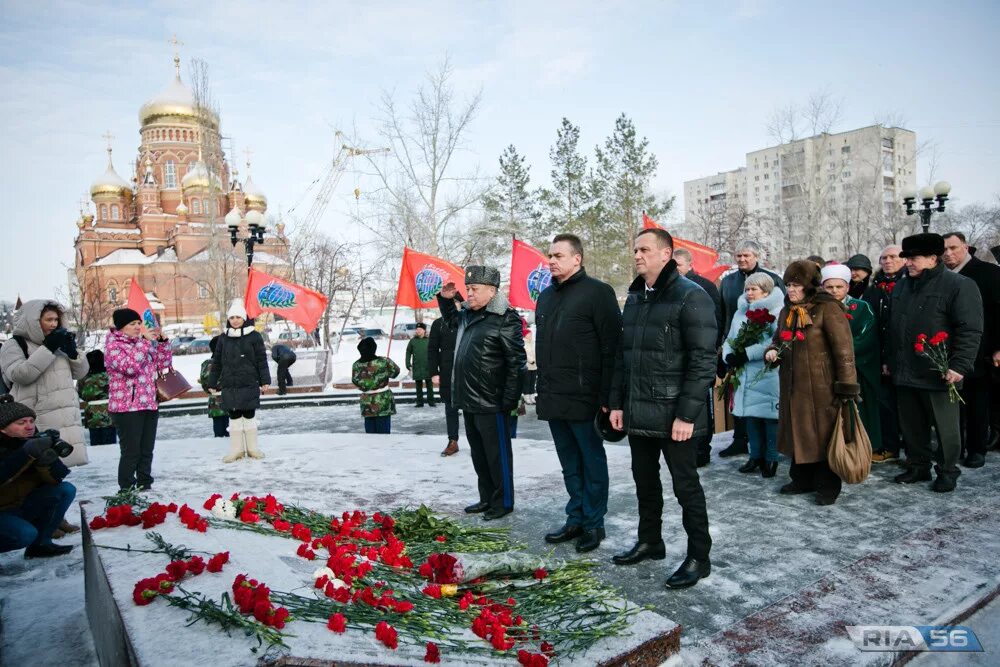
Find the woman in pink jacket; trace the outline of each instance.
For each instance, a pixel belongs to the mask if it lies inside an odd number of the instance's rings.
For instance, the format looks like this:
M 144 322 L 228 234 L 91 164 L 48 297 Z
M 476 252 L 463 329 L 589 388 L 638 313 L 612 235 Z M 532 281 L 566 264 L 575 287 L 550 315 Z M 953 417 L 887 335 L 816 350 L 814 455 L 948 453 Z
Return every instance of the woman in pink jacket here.
M 113 312 L 114 328 L 109 331 L 105 346 L 105 362 L 109 383 L 109 398 L 108 409 L 118 433 L 121 452 L 118 471 L 118 482 L 121 490 L 137 486 L 141 490 L 149 489 L 154 481 L 151 472 L 158 417 L 158 407 L 156 395 L 156 372 L 169 368 L 172 360 L 171 349 L 159 329 L 143 330 L 140 315 L 132 309 L 124 308 Z

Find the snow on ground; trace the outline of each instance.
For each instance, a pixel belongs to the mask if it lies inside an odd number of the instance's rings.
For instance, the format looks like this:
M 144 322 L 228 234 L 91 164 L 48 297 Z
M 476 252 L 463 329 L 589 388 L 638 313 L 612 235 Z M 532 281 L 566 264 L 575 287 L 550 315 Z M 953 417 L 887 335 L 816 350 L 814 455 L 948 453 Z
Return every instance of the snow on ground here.
M 668 552 L 667 560 L 622 569 L 609 564 L 610 556 L 633 545 L 636 524 L 635 499 L 627 445 L 607 446 L 611 484 L 606 541 L 591 555 L 601 563 L 596 574 L 620 588 L 629 601 L 651 605 L 656 612 L 683 625 L 682 655 L 696 661 L 730 627 L 874 553 L 916 542 L 925 527 L 999 502 L 1000 456 L 990 454 L 986 468 L 964 472 L 954 494 L 935 494 L 925 485 L 898 486 L 890 482 L 899 469 L 891 465 L 877 466 L 868 482 L 846 487 L 840 500 L 832 507 L 818 508 L 809 496 L 779 496 L 776 489 L 788 479 L 784 461 L 775 480 L 735 472 L 742 460 L 716 458 L 701 473 L 707 496 L 713 540 L 712 576 L 686 591 L 665 591 L 663 581 L 685 554 L 685 541 L 666 469 L 662 466 L 665 500 L 663 532 Z M 357 405 L 263 411 L 261 415 L 261 445 L 269 458 L 224 467 L 219 461 L 228 443 L 207 437 L 211 427 L 207 416 L 161 418 L 154 471 L 157 480 L 153 498 L 196 503 L 214 491 L 274 492 L 284 499 L 333 513 L 349 508 L 387 508 L 419 500 L 444 513 L 461 517 L 461 507 L 475 499 L 474 476 L 464 440 L 459 456 L 443 459 L 437 455 L 444 444 L 443 411 L 400 406 L 392 436 L 360 436 L 340 433 L 362 427 Z M 24 561 L 18 553 L 0 555 L 3 632 L 0 663 L 21 665 L 48 664 L 93 665 L 94 657 L 83 610 L 82 563 L 78 535 L 66 540 L 78 547 L 71 556 L 47 561 Z M 521 439 L 515 442 L 516 511 L 504 521 L 519 539 L 538 554 L 550 551 L 540 537 L 560 524 L 566 499 L 558 463 L 544 424 L 529 416 L 520 420 Z M 90 465 L 72 470 L 71 481 L 79 487 L 78 498 L 96 501 L 115 489 L 116 447 L 93 447 Z M 1000 576 L 996 562 L 972 567 L 957 557 L 953 566 L 964 582 Z M 857 618 L 857 623 L 930 624 L 946 609 L 927 609 L 923 619 L 899 610 L 906 617 Z M 996 603 L 965 622 L 978 630 L 977 619 L 996 628 Z M 40 646 L 32 637 L 41 623 L 60 640 Z M 854 657 L 828 631 L 826 640 L 839 658 Z M 986 650 L 996 655 L 996 631 L 981 636 Z M 919 595 L 922 586 L 932 584 L 936 593 L 946 593 L 937 582 L 906 582 Z M 576 557 L 571 544 L 553 548 L 557 557 Z M 802 610 L 790 630 L 817 620 Z M 728 443 L 729 434 L 719 434 L 713 443 L 716 451 Z M 69 662 L 63 660 L 62 648 L 71 647 Z

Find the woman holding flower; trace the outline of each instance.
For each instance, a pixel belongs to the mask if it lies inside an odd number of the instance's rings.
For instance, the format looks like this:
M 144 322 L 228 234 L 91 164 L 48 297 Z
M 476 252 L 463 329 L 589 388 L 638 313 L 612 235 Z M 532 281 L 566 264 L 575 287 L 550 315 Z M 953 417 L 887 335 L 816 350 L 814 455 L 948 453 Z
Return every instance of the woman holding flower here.
M 765 354 L 765 362 L 779 366 L 780 389 L 778 439 L 779 451 L 792 459 L 790 471 L 791 482 L 780 488 L 783 494 L 816 493 L 817 505 L 832 505 L 841 491 L 841 481 L 827 464 L 827 450 L 842 403 L 857 399 L 859 394 L 850 326 L 843 305 L 821 289 L 819 267 L 811 261 L 797 261 L 790 264 L 783 275 L 787 291 L 786 304 L 778 317 L 778 329 L 771 345 Z
M 835 264 L 824 267 L 821 272 L 823 288 L 844 305 L 847 311 L 845 315 L 849 322 L 853 340 L 856 369 L 860 386 L 861 402 L 859 406 L 860 417 L 871 442 L 881 444 L 881 425 L 879 411 L 879 391 L 881 382 L 880 347 L 876 317 L 867 301 L 849 296 L 851 284 L 851 269 L 844 265 Z
M 727 338 L 723 345 L 723 358 L 729 369 L 726 378 L 732 378 L 732 415 L 745 418 L 749 441 L 750 459 L 738 469 L 742 473 L 752 473 L 760 469 L 762 477 L 775 477 L 778 464 L 777 432 L 778 424 L 779 379 L 777 371 L 765 369 L 764 355 L 777 327 L 776 323 L 784 304 L 784 297 L 769 274 L 761 272 L 748 276 Z

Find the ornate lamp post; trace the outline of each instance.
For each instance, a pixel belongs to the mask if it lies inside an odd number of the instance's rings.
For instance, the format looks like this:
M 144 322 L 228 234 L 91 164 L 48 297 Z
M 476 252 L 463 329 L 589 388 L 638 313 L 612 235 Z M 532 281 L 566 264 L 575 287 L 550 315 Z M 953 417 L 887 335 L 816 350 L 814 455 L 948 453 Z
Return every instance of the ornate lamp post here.
M 907 189 L 902 194 L 907 216 L 920 213 L 923 232 L 928 233 L 932 214 L 936 212 L 940 213 L 945 211 L 945 203 L 948 199 L 951 187 L 947 181 L 940 181 L 933 186 L 926 186 L 917 193 L 914 189 Z M 916 202 L 918 195 L 920 199 L 920 210 L 915 210 Z
M 263 216 L 259 211 L 251 210 L 246 214 L 245 219 L 248 230 L 248 235 L 244 238 L 240 239 L 238 235 L 239 229 L 239 225 L 237 221 L 231 218 L 227 220 L 227 225 L 229 230 L 232 246 L 235 247 L 238 242 L 242 241 L 244 246 L 247 259 L 248 272 L 252 265 L 255 245 L 264 243 L 264 234 L 265 230 Z

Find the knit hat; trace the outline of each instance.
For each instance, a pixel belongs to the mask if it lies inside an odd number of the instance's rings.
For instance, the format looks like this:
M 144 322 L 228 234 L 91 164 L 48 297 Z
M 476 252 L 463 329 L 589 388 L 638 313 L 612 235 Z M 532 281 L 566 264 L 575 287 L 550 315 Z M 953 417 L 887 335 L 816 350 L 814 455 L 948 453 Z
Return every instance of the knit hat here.
M 17 420 L 27 417 L 35 418 L 36 414 L 31 408 L 15 401 L 12 395 L 8 394 L 0 397 L 0 429 L 5 428 Z
M 369 361 L 375 358 L 376 355 L 377 345 L 376 341 L 371 337 L 364 338 L 358 343 L 357 348 L 361 356 L 361 360 L 365 361 Z
M 416 323 L 415 328 L 425 330 L 426 332 L 426 324 L 422 323 Z
M 227 313 L 227 319 L 230 317 L 239 317 L 245 320 L 247 319 L 247 313 L 242 299 L 237 298 L 232 301 Z
M 105 360 L 104 353 L 100 350 L 92 350 L 86 353 L 86 357 L 89 365 L 88 375 L 93 375 L 106 372 Z
M 824 284 L 828 279 L 842 279 L 845 283 L 850 284 L 851 280 L 851 269 L 847 266 L 843 264 L 832 264 L 824 267 L 821 271 L 821 280 Z
M 499 270 L 493 267 L 487 266 L 472 265 L 466 267 L 465 276 L 465 285 L 472 285 L 477 284 L 484 285 L 490 285 L 499 288 L 501 279 Z
M 128 308 L 122 308 L 114 311 L 112 317 L 113 322 L 116 329 L 122 329 L 127 325 L 135 321 L 141 321 L 141 317 L 139 313 L 132 309 Z
M 859 269 L 867 271 L 869 274 L 872 273 L 873 269 L 872 263 L 868 257 L 862 254 L 856 254 L 848 259 L 845 263 L 849 269 Z

